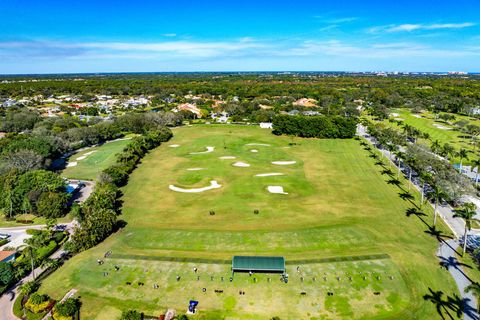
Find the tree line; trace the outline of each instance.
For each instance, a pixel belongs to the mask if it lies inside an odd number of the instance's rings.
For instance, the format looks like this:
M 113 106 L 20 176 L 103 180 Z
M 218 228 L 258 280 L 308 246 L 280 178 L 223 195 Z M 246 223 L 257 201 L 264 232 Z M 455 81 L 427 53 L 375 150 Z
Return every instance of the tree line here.
M 273 134 L 278 135 L 290 135 L 308 138 L 338 138 L 342 139 L 351 138 L 355 135 L 357 122 L 355 118 L 339 116 L 299 116 L 279 115 L 273 118 Z
M 120 213 L 120 204 L 118 200 L 120 194 L 119 187 L 125 185 L 128 179 L 128 175 L 134 170 L 139 162 L 148 152 L 148 151 L 157 147 L 163 142 L 168 141 L 172 136 L 172 132 L 167 128 L 163 128 L 159 130 L 150 131 L 139 137 L 134 138 L 117 156 L 116 163 L 103 171 L 97 184 L 93 192 L 83 205 L 76 207 L 75 217 L 81 226 L 76 227 L 67 247 L 70 252 L 78 252 L 86 250 L 101 242 L 119 227 L 121 226 L 121 222 L 117 221 L 117 217 Z

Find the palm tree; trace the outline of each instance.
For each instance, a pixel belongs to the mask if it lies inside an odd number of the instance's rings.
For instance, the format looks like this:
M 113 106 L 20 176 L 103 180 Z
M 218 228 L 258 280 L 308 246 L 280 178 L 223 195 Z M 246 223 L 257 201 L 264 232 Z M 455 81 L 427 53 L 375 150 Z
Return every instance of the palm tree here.
M 31 264 L 32 272 L 33 279 L 36 280 L 35 271 L 35 267 L 36 251 L 37 249 L 35 245 L 31 241 L 27 241 L 31 239 L 27 239 L 26 238 L 25 243 L 27 243 L 19 248 L 23 248 L 22 253 L 25 258 L 30 260 Z
M 425 186 L 427 182 L 427 181 L 431 180 L 431 177 L 429 173 L 421 172 L 420 173 L 420 180 L 422 181 L 421 196 L 420 206 L 422 206 L 424 202 L 425 190 Z
M 474 282 L 467 286 L 464 291 L 466 292 L 470 292 L 478 299 L 476 300 L 480 302 L 480 284 L 476 282 Z M 477 303 L 477 312 L 480 313 L 480 303 Z
M 450 156 L 454 155 L 455 151 L 455 149 L 449 143 L 445 143 L 442 149 L 442 155 L 448 160 Z
M 438 153 L 439 150 L 440 152 L 441 146 L 439 140 L 435 140 L 431 145 L 431 149 L 434 153 Z
M 466 149 L 462 148 L 462 150 L 461 148 L 457 154 L 457 155 L 460 159 L 460 165 L 459 172 L 463 171 L 462 170 L 463 160 L 464 159 L 468 160 L 468 153 Z
M 477 186 L 478 182 L 477 182 L 480 169 L 480 159 L 475 159 L 473 160 L 472 161 L 472 165 L 476 167 L 477 167 L 477 169 L 475 177 L 475 183 Z
M 432 184 L 432 186 L 433 192 L 432 192 L 434 199 L 435 202 L 434 207 L 434 219 L 433 226 L 435 227 L 437 219 L 438 211 L 438 204 L 441 198 L 446 197 L 446 196 L 445 192 L 438 186 L 436 184 Z
M 471 230 L 472 222 L 475 221 L 479 221 L 473 217 L 476 215 L 476 205 L 473 203 L 465 203 L 460 211 L 456 212 L 453 217 L 463 218 L 465 222 L 464 238 L 463 249 L 463 253 L 464 255 L 466 251 L 467 237 L 468 231 Z

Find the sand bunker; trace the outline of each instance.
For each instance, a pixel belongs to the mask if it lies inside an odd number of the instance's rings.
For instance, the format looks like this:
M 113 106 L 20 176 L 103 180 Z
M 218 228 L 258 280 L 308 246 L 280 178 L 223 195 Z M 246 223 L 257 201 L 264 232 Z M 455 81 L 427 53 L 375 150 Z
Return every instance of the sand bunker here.
M 93 151 L 88 152 L 83 155 L 88 156 L 96 152 L 97 152 L 97 150 L 93 150 Z
M 422 118 L 422 116 L 417 114 L 413 114 L 413 117 L 420 118 Z
M 187 171 L 195 171 L 204 170 L 204 168 L 188 168 Z
M 277 176 L 282 176 L 285 174 L 281 173 L 265 173 L 261 174 L 256 174 L 255 177 L 262 177 Z
M 222 156 L 218 158 L 222 160 L 236 159 L 236 157 L 234 156 Z
M 209 153 L 214 151 L 214 147 L 208 146 L 206 148 L 207 150 L 206 151 L 198 152 L 191 152 L 190 154 L 194 155 L 197 154 L 202 154 Z
M 169 146 L 169 147 L 174 148 L 180 147 L 180 145 L 176 144 L 172 144 L 170 145 Z
M 77 162 L 69 162 L 66 167 L 72 167 L 77 166 Z
M 391 113 L 391 116 L 396 117 L 400 116 L 399 115 L 398 113 Z
M 205 187 L 201 188 L 196 188 L 186 189 L 178 187 L 174 185 L 169 185 L 169 189 L 173 191 L 185 193 L 198 193 L 214 189 L 220 188 L 221 186 L 222 185 L 218 184 L 216 180 L 212 180 L 211 182 L 210 180 L 210 186 Z
M 235 162 L 234 164 L 233 162 L 233 166 L 240 167 L 250 167 L 250 164 L 242 162 Z
M 284 192 L 284 190 L 282 186 L 268 186 L 267 189 L 270 193 L 279 194 L 289 194 L 286 192 Z
M 270 144 L 258 143 L 248 143 L 250 144 L 246 144 L 246 146 L 271 146 Z
M 85 155 L 83 156 L 77 157 L 76 160 L 78 161 L 86 159 L 88 157 Z
M 436 124 L 434 124 L 432 125 L 439 129 L 444 130 L 452 130 L 452 128 L 446 127 L 442 125 Z
M 253 150 L 249 150 L 253 153 L 257 153 L 259 151 L 255 149 L 251 149 Z
M 291 165 L 296 163 L 296 161 L 274 161 L 270 163 L 273 163 L 271 164 L 278 165 Z

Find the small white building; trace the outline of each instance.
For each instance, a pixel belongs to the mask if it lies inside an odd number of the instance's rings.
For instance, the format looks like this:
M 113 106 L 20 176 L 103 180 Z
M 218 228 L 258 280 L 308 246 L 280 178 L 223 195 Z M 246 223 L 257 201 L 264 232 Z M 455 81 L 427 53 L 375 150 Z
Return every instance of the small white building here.
M 273 124 L 270 122 L 261 122 L 260 124 L 260 128 L 265 129 L 273 129 Z

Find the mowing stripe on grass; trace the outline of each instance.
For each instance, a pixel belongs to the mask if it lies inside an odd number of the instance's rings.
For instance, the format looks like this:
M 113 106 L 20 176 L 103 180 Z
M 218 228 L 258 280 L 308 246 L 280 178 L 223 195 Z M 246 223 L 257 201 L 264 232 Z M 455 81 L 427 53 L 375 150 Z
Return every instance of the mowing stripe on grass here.
M 180 257 L 156 256 L 135 255 L 119 254 L 114 254 L 109 257 L 113 259 L 130 260 L 136 260 L 157 261 L 172 262 L 193 263 L 216 264 L 231 264 L 232 260 L 202 258 Z M 383 253 L 381 254 L 362 255 L 352 256 L 343 256 L 311 259 L 289 260 L 285 262 L 287 265 L 302 264 L 307 264 L 322 263 L 358 261 L 376 260 L 391 259 L 388 254 Z

